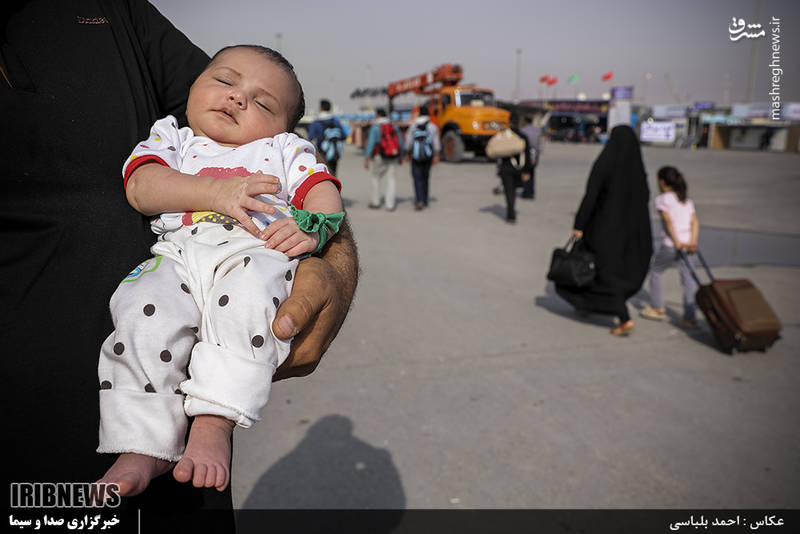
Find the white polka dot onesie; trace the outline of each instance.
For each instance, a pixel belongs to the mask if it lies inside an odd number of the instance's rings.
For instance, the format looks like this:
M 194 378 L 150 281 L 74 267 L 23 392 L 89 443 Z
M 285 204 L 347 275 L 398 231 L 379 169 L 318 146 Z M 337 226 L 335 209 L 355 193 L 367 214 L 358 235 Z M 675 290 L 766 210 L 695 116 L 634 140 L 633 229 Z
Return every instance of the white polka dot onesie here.
M 289 353 L 289 342 L 278 339 L 270 329 L 278 306 L 289 295 L 298 261 L 271 249 L 226 216 L 211 212 L 161 214 L 150 225 L 160 238 L 150 251 L 156 256 L 142 263 L 124 279 L 111 298 L 110 306 L 115 329 L 102 346 L 98 369 L 100 384 L 100 425 L 98 453 L 134 452 L 172 461 L 181 459 L 189 417 L 205 413 L 223 416 L 246 428 L 259 419 L 259 412 L 267 402 L 273 373 Z M 194 136 L 189 128 L 177 129 L 177 121 L 170 116 L 155 122 L 148 139 L 138 145 L 122 170 L 126 179 L 138 164 L 154 160 L 187 174 L 218 177 L 247 176 L 259 171 L 279 177 L 282 189 L 275 195 L 261 195 L 258 199 L 276 206 L 277 214 L 249 213 L 259 229 L 280 217 L 289 216 L 289 203 L 301 209 L 306 192 L 318 182 L 332 178 L 316 160 L 313 145 L 293 134 L 282 134 L 234 148 L 221 146 L 207 138 Z

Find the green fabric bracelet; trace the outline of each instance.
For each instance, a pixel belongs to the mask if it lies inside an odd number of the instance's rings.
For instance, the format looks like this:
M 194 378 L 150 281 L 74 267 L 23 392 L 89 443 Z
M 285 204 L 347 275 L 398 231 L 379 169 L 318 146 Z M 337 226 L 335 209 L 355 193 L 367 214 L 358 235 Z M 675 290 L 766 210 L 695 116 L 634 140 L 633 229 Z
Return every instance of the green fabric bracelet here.
M 319 233 L 319 244 L 311 254 L 317 254 L 324 246 L 330 237 L 332 237 L 339 229 L 340 224 L 344 217 L 345 213 L 343 212 L 329 214 L 319 213 L 313 213 L 291 206 L 290 212 L 301 230 L 307 233 Z

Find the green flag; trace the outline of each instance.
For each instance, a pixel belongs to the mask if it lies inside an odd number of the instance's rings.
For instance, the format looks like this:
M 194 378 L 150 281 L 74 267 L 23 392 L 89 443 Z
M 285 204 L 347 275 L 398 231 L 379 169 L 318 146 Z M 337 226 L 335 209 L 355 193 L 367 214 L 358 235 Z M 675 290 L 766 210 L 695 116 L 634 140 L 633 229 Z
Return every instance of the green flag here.
M 571 84 L 575 83 L 579 80 L 579 76 L 578 74 L 574 74 L 568 79 L 568 83 Z

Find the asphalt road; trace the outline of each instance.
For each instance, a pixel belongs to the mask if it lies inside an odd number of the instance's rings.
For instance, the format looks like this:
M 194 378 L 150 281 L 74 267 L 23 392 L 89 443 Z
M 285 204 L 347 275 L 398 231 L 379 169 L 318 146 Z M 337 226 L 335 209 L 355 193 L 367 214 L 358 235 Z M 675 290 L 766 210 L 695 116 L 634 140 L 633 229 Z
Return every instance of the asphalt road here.
M 664 277 L 670 322 L 649 322 L 637 316 L 647 291 L 628 302 L 637 326 L 630 338 L 614 338 L 608 332 L 612 320 L 597 315 L 580 320 L 544 280 L 552 249 L 565 243 L 598 145 L 546 145 L 537 173 L 537 200 L 519 201 L 517 225 L 504 223 L 504 199 L 490 192 L 498 182 L 492 164 L 482 160 L 434 167 L 429 210 L 415 213 L 409 166 L 399 168 L 397 211 L 369 210 L 369 176 L 356 149 L 350 146 L 339 168 L 347 208 L 359 246 L 363 271 L 352 311 L 319 368 L 309 377 L 277 382 L 260 424 L 235 433 L 233 492 L 238 508 L 797 508 L 800 503 L 800 305 L 800 246 L 800 170 L 799 155 L 644 148 L 644 158 L 654 196 L 656 170 L 669 163 L 684 171 L 702 228 L 700 239 L 718 277 L 748 277 L 759 286 L 784 323 L 783 337 L 766 353 L 722 354 L 704 323 L 695 332 L 679 329 L 681 291 L 676 270 Z

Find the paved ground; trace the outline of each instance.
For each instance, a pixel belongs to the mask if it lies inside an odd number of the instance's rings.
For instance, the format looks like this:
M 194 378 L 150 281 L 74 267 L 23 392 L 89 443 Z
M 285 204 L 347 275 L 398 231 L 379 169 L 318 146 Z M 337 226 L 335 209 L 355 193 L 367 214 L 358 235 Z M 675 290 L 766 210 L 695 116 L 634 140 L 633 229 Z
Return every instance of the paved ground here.
M 800 498 L 800 271 L 798 265 L 800 162 L 798 155 L 651 149 L 643 151 L 653 191 L 657 167 L 669 163 L 684 171 L 704 229 L 700 237 L 719 277 L 749 277 L 758 284 L 784 323 L 783 338 L 767 353 L 744 353 L 732 357 L 719 353 L 707 328 L 687 333 L 675 325 L 637 320 L 635 335 L 623 340 L 608 335 L 609 319 L 579 320 L 544 280 L 552 248 L 565 242 L 598 146 L 548 144 L 538 170 L 537 201 L 520 201 L 518 225 L 505 225 L 503 199 L 490 193 L 497 182 L 490 163 L 443 164 L 433 170 L 431 209 L 414 213 L 408 166 L 400 169 L 398 210 L 392 213 L 367 209 L 369 178 L 352 146 L 340 166 L 346 201 L 360 249 L 363 273 L 352 312 L 319 369 L 312 376 L 277 383 L 260 425 L 237 433 L 233 485 L 236 506 L 246 508 L 761 508 L 798 508 Z M 680 314 L 680 288 L 676 271 L 666 277 L 668 305 L 674 321 Z

